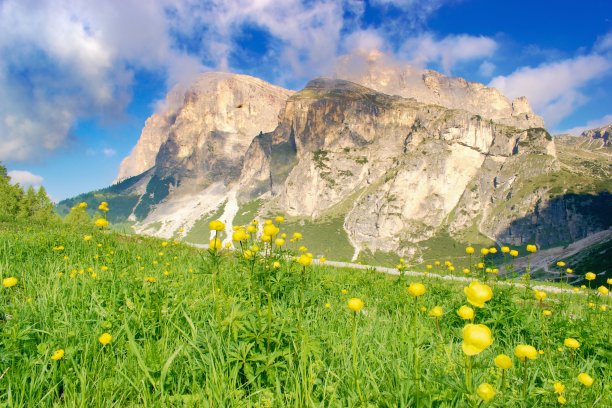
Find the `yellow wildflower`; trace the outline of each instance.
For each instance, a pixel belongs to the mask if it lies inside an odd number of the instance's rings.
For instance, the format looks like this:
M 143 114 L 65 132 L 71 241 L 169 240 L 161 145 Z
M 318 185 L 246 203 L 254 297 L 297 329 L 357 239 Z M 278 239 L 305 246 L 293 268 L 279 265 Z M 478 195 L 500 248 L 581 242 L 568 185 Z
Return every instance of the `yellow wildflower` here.
M 55 350 L 51 357 L 51 360 L 57 361 L 61 360 L 64 356 L 65 355 L 65 351 L 62 349 L 57 349 L 59 350 Z
M 352 311 L 356 313 L 360 311 L 364 306 L 364 302 L 361 299 L 357 298 L 352 298 L 348 300 L 348 308 Z

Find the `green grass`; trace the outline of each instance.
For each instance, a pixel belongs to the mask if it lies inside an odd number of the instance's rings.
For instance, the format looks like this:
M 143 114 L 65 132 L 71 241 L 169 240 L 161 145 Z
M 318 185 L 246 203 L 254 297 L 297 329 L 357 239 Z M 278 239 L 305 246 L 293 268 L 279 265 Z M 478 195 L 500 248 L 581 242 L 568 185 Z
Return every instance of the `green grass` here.
M 343 227 L 344 219 L 342 215 L 325 217 L 313 221 L 306 219 L 295 219 L 290 217 L 286 217 L 286 221 L 281 227 L 289 233 L 298 232 L 303 234 L 303 239 L 299 244 L 305 246 L 316 256 L 325 256 L 331 259 L 339 261 L 348 261 L 353 257 L 354 250 L 348 239 L 348 235 Z
M 247 225 L 259 215 L 259 212 L 263 202 L 261 199 L 257 199 L 240 205 L 240 206 L 232 224 L 235 225 Z
M 219 219 L 223 213 L 226 203 L 227 202 L 223 202 L 218 208 L 213 211 L 206 214 L 196 221 L 190 230 L 188 231 L 183 239 L 186 242 L 197 244 L 208 244 L 210 239 L 210 232 L 208 228 L 210 222 Z
M 611 406 L 610 339 L 610 309 L 604 312 L 586 307 L 587 302 L 611 304 L 609 298 L 549 294 L 541 306 L 528 291 L 493 285 L 493 298 L 476 313 L 476 323 L 490 327 L 495 342 L 473 358 L 473 386 L 466 386 L 461 332 L 465 324 L 454 311 L 466 303 L 462 283 L 419 277 L 428 291 L 416 301 L 406 293 L 406 286 L 417 279 L 403 280 L 369 271 L 313 266 L 303 268 L 279 253 L 251 262 L 228 252 L 217 257 L 182 244 L 163 245 L 163 240 L 106 232 L 71 229 L 62 225 L 49 228 L 3 222 L 0 226 L 0 276 L 18 278 L 18 285 L 8 288 L 0 287 L 0 405 L 15 407 L 37 406 L 206 407 L 406 407 L 418 405 L 425 407 L 467 407 L 472 406 L 557 407 L 552 383 L 563 382 L 569 406 Z M 523 396 L 523 367 L 512 353 L 517 344 L 529 344 L 545 352 L 530 363 Z M 500 374 L 492 359 L 501 352 L 512 356 L 514 365 L 506 374 L 507 388 L 501 393 Z M 483 382 L 491 383 L 498 393 L 491 402 L 482 404 L 474 389 Z M 366 303 L 363 311 L 355 315 L 346 308 L 350 297 L 359 297 Z M 568 349 L 557 350 L 569 336 L 582 343 L 571 358 Z M 593 387 L 585 388 L 576 379 L 581 371 L 594 377 Z M 438 305 L 445 311 L 438 324 L 426 311 Z M 112 334 L 112 341 L 103 347 L 97 339 L 105 332 Z M 50 358 L 58 348 L 66 352 L 60 361 Z M 356 323 L 354 355 L 352 345 L 352 322 Z M 553 314 L 544 320 L 542 308 L 552 310 Z M 212 291 L 213 271 L 219 292 Z M 269 268 L 275 260 L 281 263 L 280 269 Z M 83 239 L 85 233 L 94 236 L 90 242 Z M 147 283 L 145 277 L 155 278 L 155 282 Z

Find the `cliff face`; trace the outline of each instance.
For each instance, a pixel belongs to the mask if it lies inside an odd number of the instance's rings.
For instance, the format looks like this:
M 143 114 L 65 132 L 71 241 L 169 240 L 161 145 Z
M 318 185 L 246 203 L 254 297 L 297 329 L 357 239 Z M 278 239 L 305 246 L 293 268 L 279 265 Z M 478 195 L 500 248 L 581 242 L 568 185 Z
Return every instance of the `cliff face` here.
M 386 94 L 401 96 L 407 98 L 413 98 L 420 102 L 438 105 L 453 109 L 462 109 L 487 119 L 493 119 L 495 122 L 521 128 L 545 127 L 542 117 L 535 115 L 526 97 L 519 97 L 512 101 L 507 98 L 495 88 L 490 88 L 480 83 L 470 82 L 458 77 L 448 77 L 434 71 L 421 69 L 407 64 L 393 63 L 386 61 L 386 56 L 381 52 L 375 50 L 368 52 L 363 52 L 342 57 L 337 65 L 335 77 L 352 81 Z
M 295 145 L 297 163 L 284 180 L 259 180 L 259 186 L 273 186 L 282 182 L 282 187 L 269 193 L 277 195 L 275 203 L 281 211 L 293 216 L 315 219 L 324 216 L 338 207 L 344 208 L 344 226 L 354 247 L 386 251 L 398 251 L 408 243 L 415 243 L 431 237 L 444 228 L 458 234 L 473 227 L 493 237 L 513 219 L 524 215 L 532 208 L 528 205 L 514 207 L 502 215 L 489 216 L 487 220 L 475 226 L 474 220 L 488 213 L 497 214 L 495 206 L 511 191 L 518 179 L 556 171 L 559 167 L 553 140 L 544 129 L 525 130 L 498 124 L 467 112 L 419 103 L 414 100 L 385 95 L 347 81 L 321 79 L 310 82 L 306 88 L 289 98 L 277 128 L 269 137 L 270 148 L 257 148 L 258 154 L 246 158 L 244 169 L 260 168 L 259 174 L 272 174 L 275 163 L 270 153 L 278 144 Z M 532 159 L 542 163 L 522 172 L 515 166 Z M 244 180 L 242 185 L 256 185 Z
M 137 232 L 167 237 L 176 236 L 207 242 L 204 226 L 209 219 L 222 218 L 230 231 L 232 223 L 241 223 L 258 214 L 284 214 L 301 225 L 335 219 L 351 251 L 388 251 L 406 256 L 417 255 L 423 243 L 444 235 L 466 244 L 491 239 L 518 245 L 531 242 L 549 246 L 576 240 L 610 226 L 609 217 L 594 214 L 608 214 L 612 208 L 609 196 L 611 175 L 609 149 L 583 142 L 602 138 L 552 138 L 532 113 L 526 100 L 520 98 L 512 103 L 495 91 L 483 86 L 430 74 L 429 90 L 416 101 L 413 87 L 410 98 L 387 94 L 346 80 L 317 79 L 295 94 L 254 78 L 229 74 L 210 73 L 204 75 L 182 94 L 182 99 L 173 109 L 150 118 L 132 155 L 124 161 L 121 176 L 147 168 L 145 173 L 127 179 L 108 190 L 110 207 L 131 208 L 122 216 L 135 222 Z M 396 90 L 393 71 L 377 83 Z M 451 109 L 439 103 L 463 105 L 467 109 Z M 152 151 L 155 155 L 154 166 L 150 167 Z
M 138 143 L 130 155 L 122 162 L 117 179 L 121 180 L 139 174 L 155 165 L 166 176 L 171 174 L 176 176 L 215 179 L 222 176 L 227 182 L 237 177 L 240 171 L 242 157 L 254 137 L 259 133 L 272 131 L 277 125 L 279 112 L 292 92 L 248 76 L 225 73 L 210 72 L 202 75 L 190 86 L 185 90 L 177 89 L 171 91 L 174 99 L 180 98 L 179 92 L 183 99 L 179 106 L 151 116 L 146 123 Z

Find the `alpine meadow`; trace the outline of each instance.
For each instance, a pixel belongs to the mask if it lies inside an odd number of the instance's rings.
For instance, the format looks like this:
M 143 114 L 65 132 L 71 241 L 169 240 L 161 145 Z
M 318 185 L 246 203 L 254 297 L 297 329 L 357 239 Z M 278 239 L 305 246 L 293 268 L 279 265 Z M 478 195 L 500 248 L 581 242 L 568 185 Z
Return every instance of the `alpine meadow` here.
M 0 407 L 140 408 L 612 408 L 612 46 L 612 9 L 608 1 L 555 2 L 464 0 L 104 0 L 0 0 Z

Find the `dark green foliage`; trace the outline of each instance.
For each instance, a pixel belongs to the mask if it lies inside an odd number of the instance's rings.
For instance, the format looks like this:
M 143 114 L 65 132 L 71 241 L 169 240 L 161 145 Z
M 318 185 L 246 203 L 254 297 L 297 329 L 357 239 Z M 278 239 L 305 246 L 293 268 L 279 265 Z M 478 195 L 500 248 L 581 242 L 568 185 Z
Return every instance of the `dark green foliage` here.
M 6 169 L 1 163 L 0 165 L 0 220 L 25 219 L 33 220 L 42 222 L 57 221 L 57 216 L 53 210 L 53 205 L 45 190 L 42 186 L 36 191 L 31 185 L 25 192 L 19 184 L 12 185 Z

